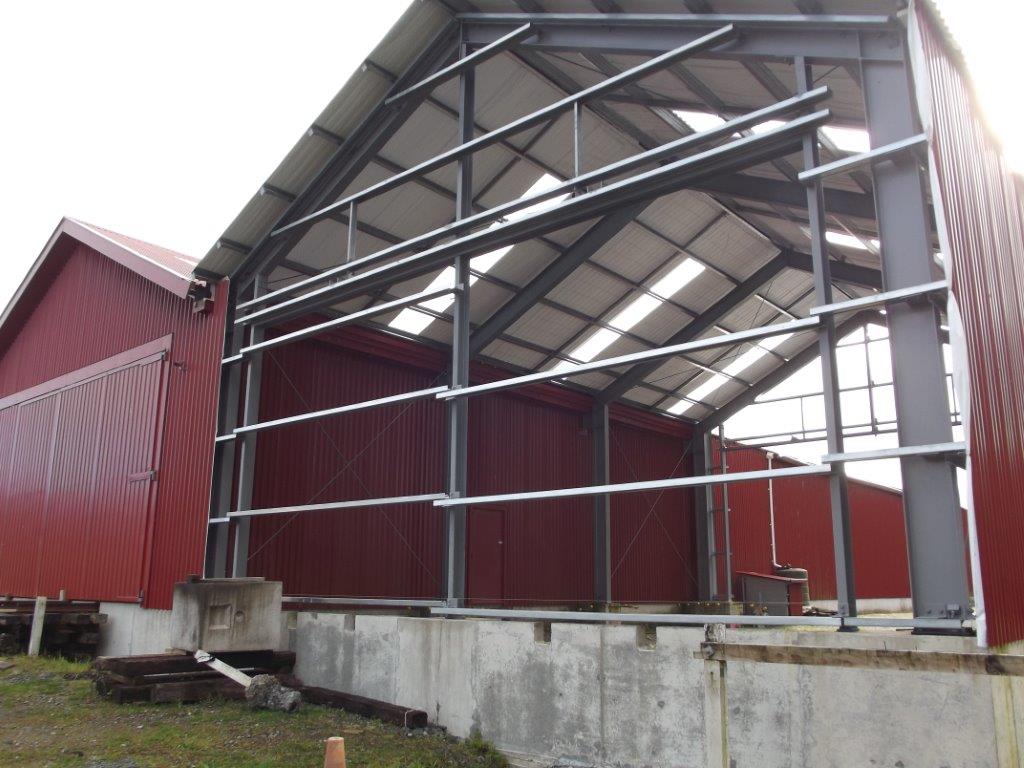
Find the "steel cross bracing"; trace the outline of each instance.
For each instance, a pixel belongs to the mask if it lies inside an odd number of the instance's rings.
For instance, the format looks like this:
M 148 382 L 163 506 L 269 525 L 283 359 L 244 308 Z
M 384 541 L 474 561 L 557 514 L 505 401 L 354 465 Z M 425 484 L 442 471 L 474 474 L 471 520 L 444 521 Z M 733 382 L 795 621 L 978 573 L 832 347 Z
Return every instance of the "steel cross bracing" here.
M 385 102 L 392 107 L 390 124 L 373 134 L 366 151 L 354 153 L 350 140 L 339 140 L 338 161 L 303 194 L 267 190 L 290 204 L 278 225 L 252 248 L 238 284 L 248 299 L 234 291 L 225 353 L 207 568 L 212 574 L 225 572 L 228 520 L 236 523 L 233 575 L 245 575 L 247 521 L 256 515 L 393 503 L 429 502 L 447 510 L 445 604 L 457 609 L 465 599 L 465 519 L 468 505 L 493 501 L 524 502 L 573 495 L 595 496 L 595 593 L 599 603 L 611 599 L 607 568 L 609 495 L 653 488 L 706 487 L 793 474 L 827 474 L 833 482 L 834 532 L 841 614 L 855 615 L 849 517 L 839 465 L 880 455 L 843 453 L 837 397 L 828 413 L 829 464 L 752 473 L 720 473 L 637 483 L 607 484 L 608 403 L 642 382 L 654 361 L 703 349 L 726 348 L 775 334 L 813 331 L 819 343 L 783 363 L 780 372 L 815 354 L 832 358 L 838 333 L 878 315 L 865 309 L 885 302 L 893 313 L 945 288 L 934 280 L 905 278 L 880 296 L 833 301 L 833 279 L 881 287 L 873 271 L 830 262 L 823 226 L 829 204 L 860 205 L 820 186 L 824 173 L 843 173 L 854 178 L 883 219 L 897 220 L 898 199 L 879 199 L 879 176 L 889 182 L 889 164 L 918 169 L 899 154 L 921 142 L 895 118 L 885 147 L 822 167 L 817 130 L 831 118 L 827 110 L 812 111 L 829 93 L 811 87 L 810 63 L 833 62 L 862 74 L 871 117 L 873 92 L 892 94 L 891 72 L 904 72 L 903 48 L 891 19 L 875 17 L 672 14 L 537 14 L 463 14 L 438 39 L 459 46 L 454 62 L 445 50 L 419 59 L 412 76 L 400 78 Z M 648 201 L 681 189 L 717 190 L 739 170 L 783 158 L 802 147 L 812 245 L 810 258 L 786 249 L 747 281 L 731 280 L 735 288 L 709 314 L 686 311 L 692 322 L 665 345 L 636 353 L 470 386 L 468 361 L 508 327 L 508 318 L 540 301 L 558 278 L 537 286 L 493 324 L 470 328 L 470 276 L 471 257 L 626 208 L 636 214 L 608 227 L 607 236 L 633 221 Z M 438 397 L 448 403 L 448 481 L 445 490 L 425 495 L 254 510 L 251 495 L 258 432 L 422 397 Z M 447 265 L 455 265 L 452 368 L 448 385 L 259 422 L 260 358 L 264 350 L 425 301 L 441 291 L 395 297 L 388 287 Z M 597 401 L 592 427 L 596 436 L 593 486 L 469 498 L 466 486 L 467 403 L 470 396 L 624 366 L 630 367 Z M 783 95 L 762 61 L 796 61 L 800 92 L 771 107 L 731 116 L 731 123 L 659 146 L 645 140 L 638 155 L 586 172 L 582 105 L 615 97 L 619 88 L 640 100 L 639 80 L 663 68 L 679 76 L 681 60 L 697 55 L 738 59 L 776 98 Z M 475 65 L 501 53 L 530 64 L 540 51 L 582 50 L 610 76 L 605 81 L 570 94 L 552 105 L 477 136 L 475 129 Z M 472 154 L 494 143 L 513 148 L 514 159 L 487 183 L 490 187 L 518 160 L 534 162 L 528 152 L 564 110 L 574 119 L 573 175 L 545 194 L 483 209 L 472 185 Z M 392 164 L 392 176 L 361 191 L 337 197 L 368 161 L 388 166 L 377 150 L 420 102 L 436 103 L 429 91 L 450 76 L 460 79 L 459 146 L 409 168 Z M 360 220 L 358 203 L 406 183 L 419 183 L 449 198 L 453 193 L 423 175 L 453 162 L 458 167 L 453 222 L 404 241 Z M 733 307 L 758 293 L 768 278 L 786 268 L 813 269 L 816 305 L 810 317 L 800 319 L 772 303 L 774 313 L 793 319 L 773 325 L 701 339 Z M 305 228 L 326 217 L 343 221 L 349 228 L 347 263 L 297 279 L 285 286 L 267 289 L 268 270 L 287 261 L 288 251 Z M 947 600 L 942 612 L 932 608 L 937 594 L 960 599 L 955 581 L 917 564 L 911 540 L 912 568 L 927 594 L 922 617 L 964 620 L 966 600 Z M 926 442 L 902 439 L 896 455 L 911 479 L 923 462 L 957 453 L 963 446 L 950 440 Z M 782 374 L 767 375 L 701 425 L 706 430 L 755 397 Z M 332 319 L 267 341 L 263 335 L 270 326 L 321 311 Z M 915 215 L 893 236 L 918 248 L 930 242 L 927 216 Z M 605 53 L 647 53 L 653 58 L 620 73 L 603 58 Z M 356 235 L 362 231 L 389 244 L 378 252 L 356 258 Z M 568 191 L 573 194 L 548 209 L 503 221 L 502 217 Z M 372 295 L 363 309 L 340 316 L 328 309 L 343 299 Z M 696 89 L 705 104 L 727 116 L 732 109 L 708 88 Z M 524 150 L 511 144 L 508 137 L 530 128 L 539 128 Z M 232 466 L 236 443 L 240 449 L 237 495 L 231 509 Z M 748 129 L 769 119 L 786 119 L 780 128 L 752 135 Z M 761 180 L 761 195 L 786 194 L 773 180 Z M 576 264 L 584 264 L 602 239 L 594 234 L 594 244 L 578 252 Z M 920 309 L 904 325 L 920 335 L 924 316 Z M 241 425 L 234 421 L 244 381 L 245 395 Z M 929 538 L 955 547 L 948 529 Z M 628 293 L 595 319 L 604 324 Z M 904 275 L 883 258 L 883 273 Z M 856 170 L 870 167 L 874 188 Z M 573 248 L 555 246 L 560 257 L 568 260 Z M 563 359 L 571 341 L 551 355 Z M 914 378 L 895 364 L 898 378 Z M 644 291 L 645 279 L 631 286 Z

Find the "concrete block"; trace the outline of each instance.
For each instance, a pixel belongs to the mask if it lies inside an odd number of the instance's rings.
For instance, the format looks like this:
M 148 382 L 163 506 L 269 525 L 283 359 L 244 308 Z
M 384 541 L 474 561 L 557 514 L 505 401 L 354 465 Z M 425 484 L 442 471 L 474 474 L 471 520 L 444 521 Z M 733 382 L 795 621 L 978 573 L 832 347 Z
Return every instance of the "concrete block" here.
M 174 588 L 172 610 L 171 647 L 192 652 L 199 649 L 215 652 L 269 649 L 277 649 L 281 641 L 281 609 L 282 583 L 253 579 L 212 579 L 191 581 L 176 584 Z

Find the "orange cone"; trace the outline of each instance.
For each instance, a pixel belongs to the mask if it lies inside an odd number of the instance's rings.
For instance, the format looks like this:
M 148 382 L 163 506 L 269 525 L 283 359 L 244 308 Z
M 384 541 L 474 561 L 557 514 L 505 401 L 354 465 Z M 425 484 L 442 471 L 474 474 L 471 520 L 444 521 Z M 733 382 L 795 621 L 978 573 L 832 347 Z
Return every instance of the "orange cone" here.
M 329 737 L 326 742 L 326 748 L 323 768 L 346 768 L 346 762 L 344 738 L 338 737 Z

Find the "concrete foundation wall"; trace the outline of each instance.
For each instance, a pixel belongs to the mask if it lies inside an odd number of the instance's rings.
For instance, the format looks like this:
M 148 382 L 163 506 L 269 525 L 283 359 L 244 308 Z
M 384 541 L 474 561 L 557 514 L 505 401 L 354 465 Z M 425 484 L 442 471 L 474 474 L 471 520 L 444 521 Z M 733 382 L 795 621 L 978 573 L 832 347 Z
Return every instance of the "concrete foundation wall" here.
M 722 706 L 706 676 L 717 675 L 718 666 L 694 657 L 704 636 L 701 628 L 662 627 L 653 639 L 634 626 L 551 625 L 548 640 L 542 626 L 529 623 L 300 612 L 286 623 L 288 643 L 297 651 L 297 673 L 305 682 L 420 708 L 455 735 L 466 736 L 475 730 L 506 752 L 535 757 L 543 765 L 557 761 L 600 766 L 721 766 Z M 726 681 L 728 749 L 732 767 L 741 768 L 879 766 L 990 767 L 1015 766 L 1024 733 L 1024 689 L 1020 680 L 946 673 L 926 673 L 753 664 L 729 662 Z M 738 642 L 958 651 L 976 651 L 974 640 L 897 634 L 729 630 L 726 640 Z
M 101 635 L 98 655 L 109 656 L 139 655 L 165 652 L 170 647 L 171 629 L 171 610 L 145 609 L 136 604 L 114 603 L 102 602 L 99 611 L 107 615 L 107 622 L 101 629 Z

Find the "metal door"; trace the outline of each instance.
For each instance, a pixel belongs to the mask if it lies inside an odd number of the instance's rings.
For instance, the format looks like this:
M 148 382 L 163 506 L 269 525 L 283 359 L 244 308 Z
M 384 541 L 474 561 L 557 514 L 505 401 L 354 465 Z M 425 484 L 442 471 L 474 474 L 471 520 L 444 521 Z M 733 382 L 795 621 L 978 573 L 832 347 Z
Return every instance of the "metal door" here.
M 504 597 L 505 510 L 501 508 L 473 507 L 468 512 L 468 531 L 469 547 L 467 563 L 467 589 L 468 603 L 472 605 L 500 604 Z

